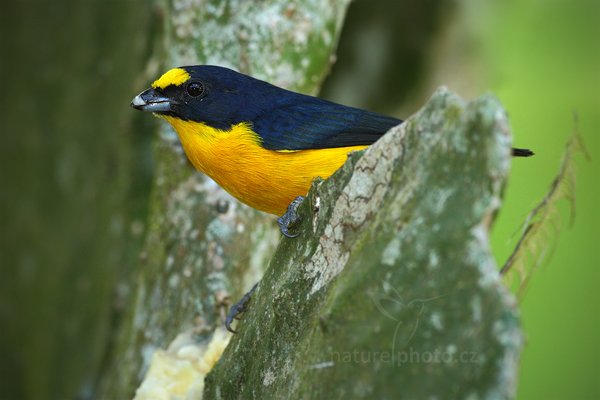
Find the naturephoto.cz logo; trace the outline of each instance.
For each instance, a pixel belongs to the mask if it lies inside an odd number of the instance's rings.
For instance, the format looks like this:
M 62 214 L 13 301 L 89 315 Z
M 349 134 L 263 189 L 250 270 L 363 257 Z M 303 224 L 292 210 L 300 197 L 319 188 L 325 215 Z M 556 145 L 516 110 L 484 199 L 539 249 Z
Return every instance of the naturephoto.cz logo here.
M 331 364 L 344 363 L 366 364 L 377 363 L 392 364 L 396 366 L 401 366 L 405 364 L 446 364 L 469 363 L 476 363 L 480 362 L 478 352 L 468 351 L 458 351 L 454 346 L 449 346 L 444 349 L 424 350 L 411 347 L 407 349 L 393 353 L 389 351 L 353 351 L 331 352 Z

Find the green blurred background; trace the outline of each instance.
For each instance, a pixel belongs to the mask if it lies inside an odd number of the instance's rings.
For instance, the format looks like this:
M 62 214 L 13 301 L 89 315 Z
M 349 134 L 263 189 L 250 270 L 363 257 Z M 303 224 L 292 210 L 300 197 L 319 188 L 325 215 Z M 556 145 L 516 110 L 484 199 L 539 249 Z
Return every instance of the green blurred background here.
M 1 134 L 0 190 L 0 321 L 4 339 L 0 345 L 0 399 L 91 398 L 111 340 L 110 332 L 129 293 L 128 283 L 143 233 L 152 168 L 150 145 L 152 121 L 139 117 L 127 107 L 131 97 L 148 84 L 147 63 L 162 22 L 160 8 L 142 0 L 68 2 L 27 1 L 7 3 L 0 17 Z M 565 142 L 574 128 L 574 111 L 580 117 L 578 126 L 592 159 L 577 158 L 577 215 L 573 226 L 569 226 L 567 203 L 559 204 L 562 220 L 561 234 L 549 260 L 534 276 L 521 306 L 527 344 L 523 354 L 518 399 L 600 399 L 600 251 L 593 250 L 594 228 L 598 227 L 600 130 L 600 2 L 596 0 L 425 1 L 357 0 L 351 5 L 343 31 L 336 64 L 324 85 L 322 96 L 336 101 L 406 117 L 419 108 L 437 86 L 446 85 L 468 99 L 490 90 L 500 98 L 510 115 L 516 145 L 536 150 L 534 159 L 515 160 L 505 200 L 493 232 L 493 249 L 500 265 L 514 248 L 521 222 L 547 191 L 559 165 Z

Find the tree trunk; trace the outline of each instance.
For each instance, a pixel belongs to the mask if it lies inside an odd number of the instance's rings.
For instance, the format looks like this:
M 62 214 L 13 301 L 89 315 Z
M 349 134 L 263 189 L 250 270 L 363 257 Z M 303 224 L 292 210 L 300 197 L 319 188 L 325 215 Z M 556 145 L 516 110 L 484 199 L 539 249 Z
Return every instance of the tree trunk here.
M 515 301 L 502 283 L 489 246 L 488 235 L 508 175 L 511 157 L 510 137 L 505 113 L 496 99 L 488 95 L 469 103 L 442 89 L 415 116 L 391 131 L 361 154 L 357 153 L 326 182 L 316 182 L 301 209 L 303 220 L 300 238 L 281 241 L 235 337 L 205 381 L 204 399 L 320 398 L 413 399 L 436 398 L 509 398 L 515 395 L 518 362 L 522 341 Z
M 156 348 L 165 348 L 181 332 L 192 331 L 196 342 L 201 343 L 210 339 L 217 328 L 222 326 L 224 315 L 231 300 L 236 300 L 260 278 L 269 261 L 279 237 L 274 218 L 239 204 L 212 181 L 193 170 L 185 158 L 175 135 L 169 127 L 161 125 L 154 148 L 155 170 L 148 222 L 148 233 L 136 280 L 136 291 L 108 362 L 100 393 L 101 398 L 124 398 L 132 395 L 143 373 L 148 369 L 150 358 Z M 162 70 L 181 65 L 198 64 L 217 64 L 234 67 L 243 72 L 284 87 L 315 94 L 329 68 L 348 1 L 291 3 L 285 0 L 275 0 L 259 2 L 207 1 L 190 2 L 174 0 L 164 10 L 166 58 Z

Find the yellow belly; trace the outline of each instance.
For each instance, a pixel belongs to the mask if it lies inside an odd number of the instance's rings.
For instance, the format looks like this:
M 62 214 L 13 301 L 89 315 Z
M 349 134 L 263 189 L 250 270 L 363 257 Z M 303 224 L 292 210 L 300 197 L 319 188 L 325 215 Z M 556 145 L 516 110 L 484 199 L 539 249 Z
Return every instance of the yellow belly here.
M 196 168 L 209 176 L 233 196 L 254 208 L 277 215 L 282 215 L 291 201 L 297 196 L 306 195 L 314 178 L 319 177 L 326 179 L 346 161 L 348 152 L 364 149 L 368 146 L 360 146 L 326 149 L 290 151 L 275 151 L 262 148 L 258 137 L 247 124 L 237 124 L 227 131 L 215 129 L 201 123 L 166 116 L 165 118 L 176 130 L 188 159 Z

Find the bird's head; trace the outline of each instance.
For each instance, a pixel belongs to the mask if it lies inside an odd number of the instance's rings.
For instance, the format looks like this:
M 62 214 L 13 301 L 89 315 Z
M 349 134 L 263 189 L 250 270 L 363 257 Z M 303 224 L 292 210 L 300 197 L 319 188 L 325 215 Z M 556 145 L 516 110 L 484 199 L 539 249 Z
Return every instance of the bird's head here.
M 163 74 L 160 78 L 153 82 L 152 86 L 135 97 L 131 103 L 132 107 L 142 111 L 151 112 L 160 116 L 164 115 L 181 119 L 205 123 L 219 129 L 226 129 L 238 123 L 252 121 L 255 116 L 265 112 L 268 107 L 273 106 L 272 100 L 282 96 L 272 96 L 274 91 L 288 92 L 264 82 L 223 67 L 203 65 L 174 68 Z

